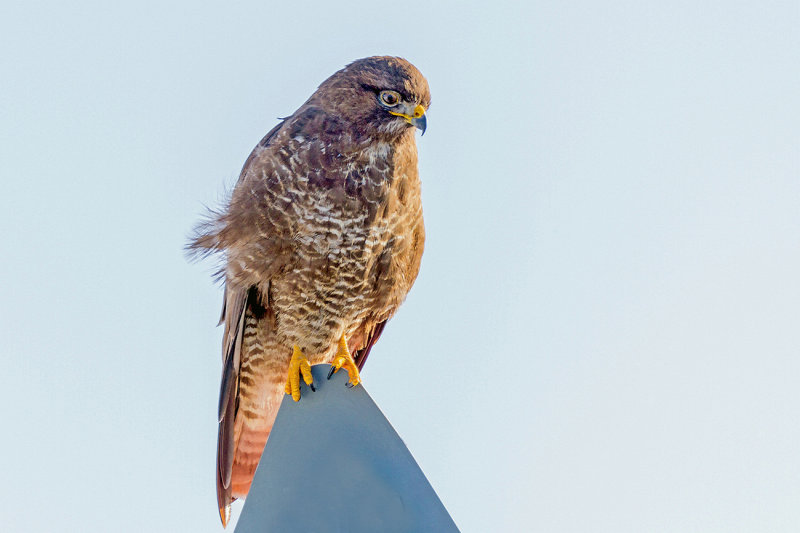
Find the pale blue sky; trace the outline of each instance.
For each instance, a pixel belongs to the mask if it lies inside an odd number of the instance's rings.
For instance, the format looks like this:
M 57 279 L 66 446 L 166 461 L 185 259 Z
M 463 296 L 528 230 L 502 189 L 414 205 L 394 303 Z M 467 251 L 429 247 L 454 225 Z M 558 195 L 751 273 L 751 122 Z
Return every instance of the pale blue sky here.
M 214 483 L 221 291 L 210 279 L 213 264 L 188 265 L 181 249 L 204 204 L 214 204 L 232 183 L 251 148 L 277 121 L 300 105 L 324 78 L 353 59 L 376 54 L 403 55 L 429 78 L 433 99 L 427 135 L 418 141 L 428 239 L 420 279 L 372 354 L 363 375 L 365 386 L 406 442 L 462 531 L 645 532 L 798 531 L 800 524 L 800 8 L 797 2 L 416 2 L 210 2 L 6 2 L 0 9 L 0 256 L 0 380 L 4 437 L 0 443 L 0 522 L 4 531 L 219 532 Z

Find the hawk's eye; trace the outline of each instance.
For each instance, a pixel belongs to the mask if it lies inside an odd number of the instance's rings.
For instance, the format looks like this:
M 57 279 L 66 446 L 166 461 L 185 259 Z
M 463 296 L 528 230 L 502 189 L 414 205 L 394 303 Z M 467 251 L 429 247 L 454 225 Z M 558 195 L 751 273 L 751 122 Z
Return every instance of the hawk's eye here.
M 386 90 L 380 92 L 379 96 L 381 103 L 387 106 L 392 107 L 396 105 L 400 102 L 401 98 L 399 94 L 395 91 Z

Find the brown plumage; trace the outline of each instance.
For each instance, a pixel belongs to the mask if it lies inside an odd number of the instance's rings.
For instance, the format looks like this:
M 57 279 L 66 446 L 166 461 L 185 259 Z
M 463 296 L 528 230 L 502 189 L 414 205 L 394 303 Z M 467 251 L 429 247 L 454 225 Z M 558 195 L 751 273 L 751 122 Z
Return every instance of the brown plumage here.
M 343 334 L 359 368 L 363 365 L 373 344 L 404 299 L 419 271 L 424 239 L 414 126 L 424 130 L 430 96 L 427 81 L 413 65 L 399 57 L 374 57 L 357 60 L 324 81 L 306 103 L 270 131 L 248 157 L 227 207 L 202 226 L 189 248 L 201 253 L 218 251 L 224 253 L 224 306 L 223 372 L 219 403 L 218 498 L 223 525 L 228 521 L 230 501 L 246 495 L 284 393 L 284 387 L 293 346 L 299 346 L 312 364 L 330 361 Z

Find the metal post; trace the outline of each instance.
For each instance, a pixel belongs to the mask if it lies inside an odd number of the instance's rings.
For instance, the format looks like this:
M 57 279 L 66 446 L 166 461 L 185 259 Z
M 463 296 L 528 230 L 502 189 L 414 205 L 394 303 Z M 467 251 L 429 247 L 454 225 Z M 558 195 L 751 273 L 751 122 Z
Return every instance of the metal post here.
M 351 389 L 346 388 L 347 373 L 341 370 L 328 381 L 329 365 L 317 365 L 312 368 L 316 392 L 303 385 L 301 402 L 294 402 L 287 396 L 282 403 L 234 533 L 268 533 L 292 532 L 403 533 L 418 532 L 457 533 L 458 529 L 405 445 L 361 385 Z

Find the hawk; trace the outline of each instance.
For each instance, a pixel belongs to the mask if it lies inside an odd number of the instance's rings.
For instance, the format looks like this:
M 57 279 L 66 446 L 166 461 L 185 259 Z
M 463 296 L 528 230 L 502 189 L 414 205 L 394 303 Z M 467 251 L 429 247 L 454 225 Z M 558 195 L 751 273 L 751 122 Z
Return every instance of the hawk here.
M 223 324 L 223 368 L 220 393 L 217 462 L 217 492 L 221 521 L 227 525 L 232 500 L 246 496 L 284 394 L 300 399 L 300 378 L 313 389 L 310 364 L 331 363 L 331 374 L 343 368 L 349 373 L 348 387 L 360 383 L 359 372 L 388 320 L 395 314 L 417 277 L 425 241 L 414 129 L 425 130 L 430 97 L 428 83 L 416 67 L 399 57 L 370 57 L 354 61 L 325 80 L 297 111 L 285 118 L 266 135 L 247 158 L 227 205 L 201 225 L 188 248 L 199 254 L 221 252 L 225 262 L 218 275 L 224 280 Z

